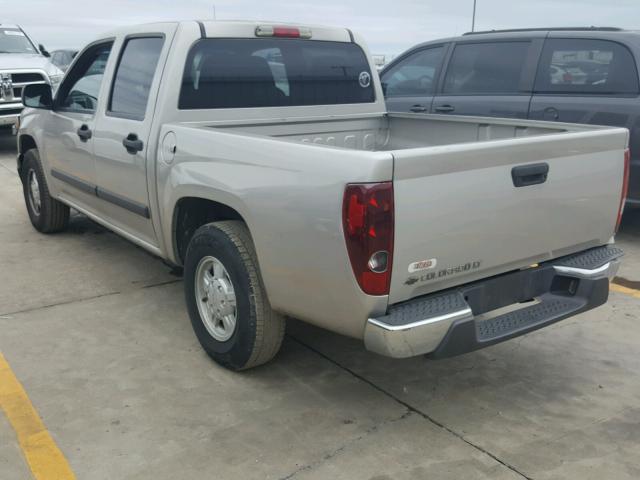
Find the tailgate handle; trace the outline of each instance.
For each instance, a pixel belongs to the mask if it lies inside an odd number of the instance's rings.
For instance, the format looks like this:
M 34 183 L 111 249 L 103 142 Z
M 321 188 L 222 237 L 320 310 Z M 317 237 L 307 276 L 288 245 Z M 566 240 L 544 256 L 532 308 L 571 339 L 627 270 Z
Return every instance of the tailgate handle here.
M 515 187 L 525 187 L 544 183 L 547 179 L 549 169 L 549 165 L 546 163 L 541 163 L 537 164 L 514 167 L 511 172 L 513 183 Z

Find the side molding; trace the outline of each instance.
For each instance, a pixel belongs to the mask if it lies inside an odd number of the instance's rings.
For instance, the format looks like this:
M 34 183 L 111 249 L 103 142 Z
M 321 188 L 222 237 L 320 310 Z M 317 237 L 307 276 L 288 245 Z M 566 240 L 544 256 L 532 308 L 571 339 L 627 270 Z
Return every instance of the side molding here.
M 86 193 L 92 194 L 99 198 L 138 215 L 148 219 L 150 218 L 150 211 L 147 206 L 134 201 L 109 191 L 71 175 L 55 169 L 51 169 L 51 175 L 56 178 Z

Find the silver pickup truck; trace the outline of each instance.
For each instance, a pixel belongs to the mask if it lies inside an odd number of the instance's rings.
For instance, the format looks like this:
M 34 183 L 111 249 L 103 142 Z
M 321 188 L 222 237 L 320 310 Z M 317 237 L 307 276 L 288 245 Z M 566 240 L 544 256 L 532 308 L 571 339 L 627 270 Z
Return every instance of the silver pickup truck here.
M 26 87 L 18 141 L 18 166 L 29 216 L 36 230 L 48 233 L 65 229 L 71 207 L 183 270 L 186 302 L 196 336 L 213 359 L 230 369 L 245 369 L 269 361 L 280 348 L 287 316 L 363 340 L 368 350 L 396 358 L 427 354 L 436 359 L 475 350 L 528 332 L 603 304 L 622 253 L 612 242 L 620 219 L 628 170 L 628 130 L 528 121 L 412 114 L 387 114 L 376 69 L 361 38 L 346 29 L 249 23 L 191 21 L 130 27 L 103 35 L 78 54 L 54 96 L 47 84 Z

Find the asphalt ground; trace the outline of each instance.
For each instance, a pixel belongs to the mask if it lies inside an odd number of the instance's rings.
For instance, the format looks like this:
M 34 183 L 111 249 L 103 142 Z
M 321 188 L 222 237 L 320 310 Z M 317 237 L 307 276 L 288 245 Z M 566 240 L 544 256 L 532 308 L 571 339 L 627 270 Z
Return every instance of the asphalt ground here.
M 451 359 L 430 362 L 422 357 L 397 361 L 366 352 L 360 342 L 291 321 L 280 356 L 267 366 L 239 374 L 221 369 L 203 353 L 192 331 L 184 304 L 181 278 L 154 257 L 76 213 L 67 232 L 47 236 L 37 233 L 29 223 L 15 166 L 15 137 L 0 137 L 0 408 L 0 480 L 133 479 L 467 479 L 640 479 L 640 211 L 627 213 L 617 241 L 627 253 L 607 305 L 497 346 Z

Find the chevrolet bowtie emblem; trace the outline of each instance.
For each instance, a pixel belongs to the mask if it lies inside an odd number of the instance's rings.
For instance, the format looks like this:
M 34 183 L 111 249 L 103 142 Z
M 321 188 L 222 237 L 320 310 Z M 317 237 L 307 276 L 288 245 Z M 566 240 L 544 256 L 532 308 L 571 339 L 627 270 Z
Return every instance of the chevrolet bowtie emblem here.
M 6 101 L 13 100 L 13 86 L 11 76 L 12 75 L 8 74 L 0 73 L 0 99 Z

